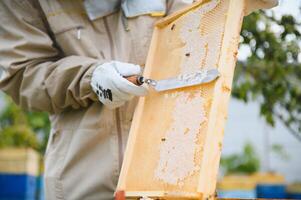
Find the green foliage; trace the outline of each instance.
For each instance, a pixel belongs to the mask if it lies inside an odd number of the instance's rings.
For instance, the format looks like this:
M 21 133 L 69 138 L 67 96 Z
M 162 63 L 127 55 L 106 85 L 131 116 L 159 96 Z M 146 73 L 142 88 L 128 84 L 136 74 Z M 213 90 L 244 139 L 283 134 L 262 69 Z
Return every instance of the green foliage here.
M 32 130 L 28 126 L 24 125 L 13 125 L 5 128 L 0 131 L 1 140 L 0 141 L 0 148 L 7 147 L 30 147 L 34 149 L 39 149 L 39 143 L 36 136 Z
M 47 144 L 48 139 L 50 131 L 50 123 L 48 115 L 46 112 L 26 112 L 26 116 L 28 124 L 31 128 L 36 134 L 39 139 L 40 143 L 40 152 L 44 152 L 46 150 Z
M 250 143 L 247 143 L 244 147 L 243 152 L 240 154 L 235 154 L 227 156 L 222 157 L 221 162 L 221 166 L 225 173 L 228 174 L 251 174 L 258 171 L 260 167 L 260 162 L 258 156 L 255 151 L 253 147 Z
M 7 147 L 30 147 L 39 151 L 43 153 L 46 147 L 46 145 L 50 128 L 50 124 L 47 113 L 25 112 L 10 99 L 9 97 L 5 96 L 6 103 L 6 107 L 0 114 L 0 148 Z
M 273 144 L 271 147 L 271 152 L 275 154 L 283 160 L 286 161 L 288 161 L 290 157 L 289 156 L 287 152 L 285 150 L 282 145 L 278 144 Z
M 274 126 L 276 119 L 282 122 L 295 137 L 301 141 L 301 65 L 298 59 L 300 59 L 300 44 L 301 40 L 300 27 L 300 23 L 293 17 L 289 15 L 285 15 L 278 19 L 272 14 L 268 14 L 264 12 L 256 12 L 245 18 L 241 34 L 242 42 L 240 46 L 249 47 L 250 55 L 244 62 L 238 62 L 235 74 L 235 78 L 233 88 L 233 96 L 246 102 L 255 100 L 260 102 L 260 113 L 270 125 Z
M 24 113 L 21 109 L 20 107 L 19 107 L 15 104 L 12 101 L 9 97 L 5 96 L 6 103 L 7 103 L 5 108 L 3 112 L 1 113 L 0 118 L 0 125 L 1 129 L 16 124 L 26 124 L 26 117 Z

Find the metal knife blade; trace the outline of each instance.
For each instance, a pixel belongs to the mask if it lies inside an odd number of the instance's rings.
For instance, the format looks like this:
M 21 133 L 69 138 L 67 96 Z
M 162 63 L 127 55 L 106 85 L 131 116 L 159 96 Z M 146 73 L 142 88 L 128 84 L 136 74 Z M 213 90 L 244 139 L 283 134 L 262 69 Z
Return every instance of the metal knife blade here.
M 201 70 L 193 73 L 180 75 L 177 77 L 167 79 L 159 80 L 147 79 L 143 77 L 142 76 L 138 77 L 137 82 L 141 84 L 146 83 L 151 86 L 157 91 L 163 91 L 192 86 L 208 83 L 215 80 L 216 79 L 220 76 L 220 74 L 217 69 L 212 69 L 208 70 Z

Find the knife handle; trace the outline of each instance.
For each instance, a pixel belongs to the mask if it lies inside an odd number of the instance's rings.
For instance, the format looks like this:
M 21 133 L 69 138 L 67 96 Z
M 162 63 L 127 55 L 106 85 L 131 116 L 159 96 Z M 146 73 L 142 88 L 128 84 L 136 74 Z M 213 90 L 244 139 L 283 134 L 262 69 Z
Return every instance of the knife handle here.
M 137 82 L 139 86 L 143 84 L 144 82 L 145 84 L 145 78 L 143 76 L 139 75 L 138 75 L 136 79 L 136 83 Z
M 133 83 L 138 86 L 140 86 L 145 82 L 145 78 L 143 76 L 139 75 L 135 75 L 131 76 L 125 77 L 127 80 Z

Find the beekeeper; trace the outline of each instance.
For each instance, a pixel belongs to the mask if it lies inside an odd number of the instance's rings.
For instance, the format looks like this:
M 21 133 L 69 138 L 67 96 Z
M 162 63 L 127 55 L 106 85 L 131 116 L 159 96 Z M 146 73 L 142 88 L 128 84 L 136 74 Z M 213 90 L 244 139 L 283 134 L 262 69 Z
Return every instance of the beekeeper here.
M 147 94 L 147 89 L 129 82 L 125 77 L 140 74 L 146 59 L 154 22 L 164 16 L 192 2 L 187 0 L 57 0 L 0 0 L 0 65 L 4 70 L 0 85 L 0 89 L 10 95 L 16 103 L 26 110 L 37 111 L 45 111 L 49 113 L 52 127 L 45 157 L 45 170 L 44 174 L 46 194 L 46 199 L 50 200 L 61 199 L 80 200 L 87 199 L 91 200 L 112 199 L 123 158 L 123 153 L 136 102 L 134 96 L 143 96 Z M 277 0 L 249 0 L 246 9 L 246 14 L 257 8 L 267 8 L 277 5 Z

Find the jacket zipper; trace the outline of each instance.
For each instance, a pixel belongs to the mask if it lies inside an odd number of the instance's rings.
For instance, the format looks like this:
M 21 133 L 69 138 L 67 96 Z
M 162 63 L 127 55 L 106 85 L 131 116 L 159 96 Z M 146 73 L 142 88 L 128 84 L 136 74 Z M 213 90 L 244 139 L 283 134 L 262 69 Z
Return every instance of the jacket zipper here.
M 77 27 L 77 39 L 80 40 L 81 38 L 81 31 L 83 28 L 84 27 L 81 26 Z
M 118 145 L 118 152 L 119 168 L 121 169 L 122 164 L 123 160 L 123 149 L 122 136 L 122 132 L 120 118 L 120 110 L 118 107 L 115 111 L 115 115 L 117 127 L 117 131 Z M 114 45 L 111 33 L 109 27 L 107 19 L 107 17 L 103 17 L 104 23 L 105 28 L 107 32 L 110 45 L 110 50 L 111 58 L 114 59 L 115 59 L 114 46 L 112 45 Z

